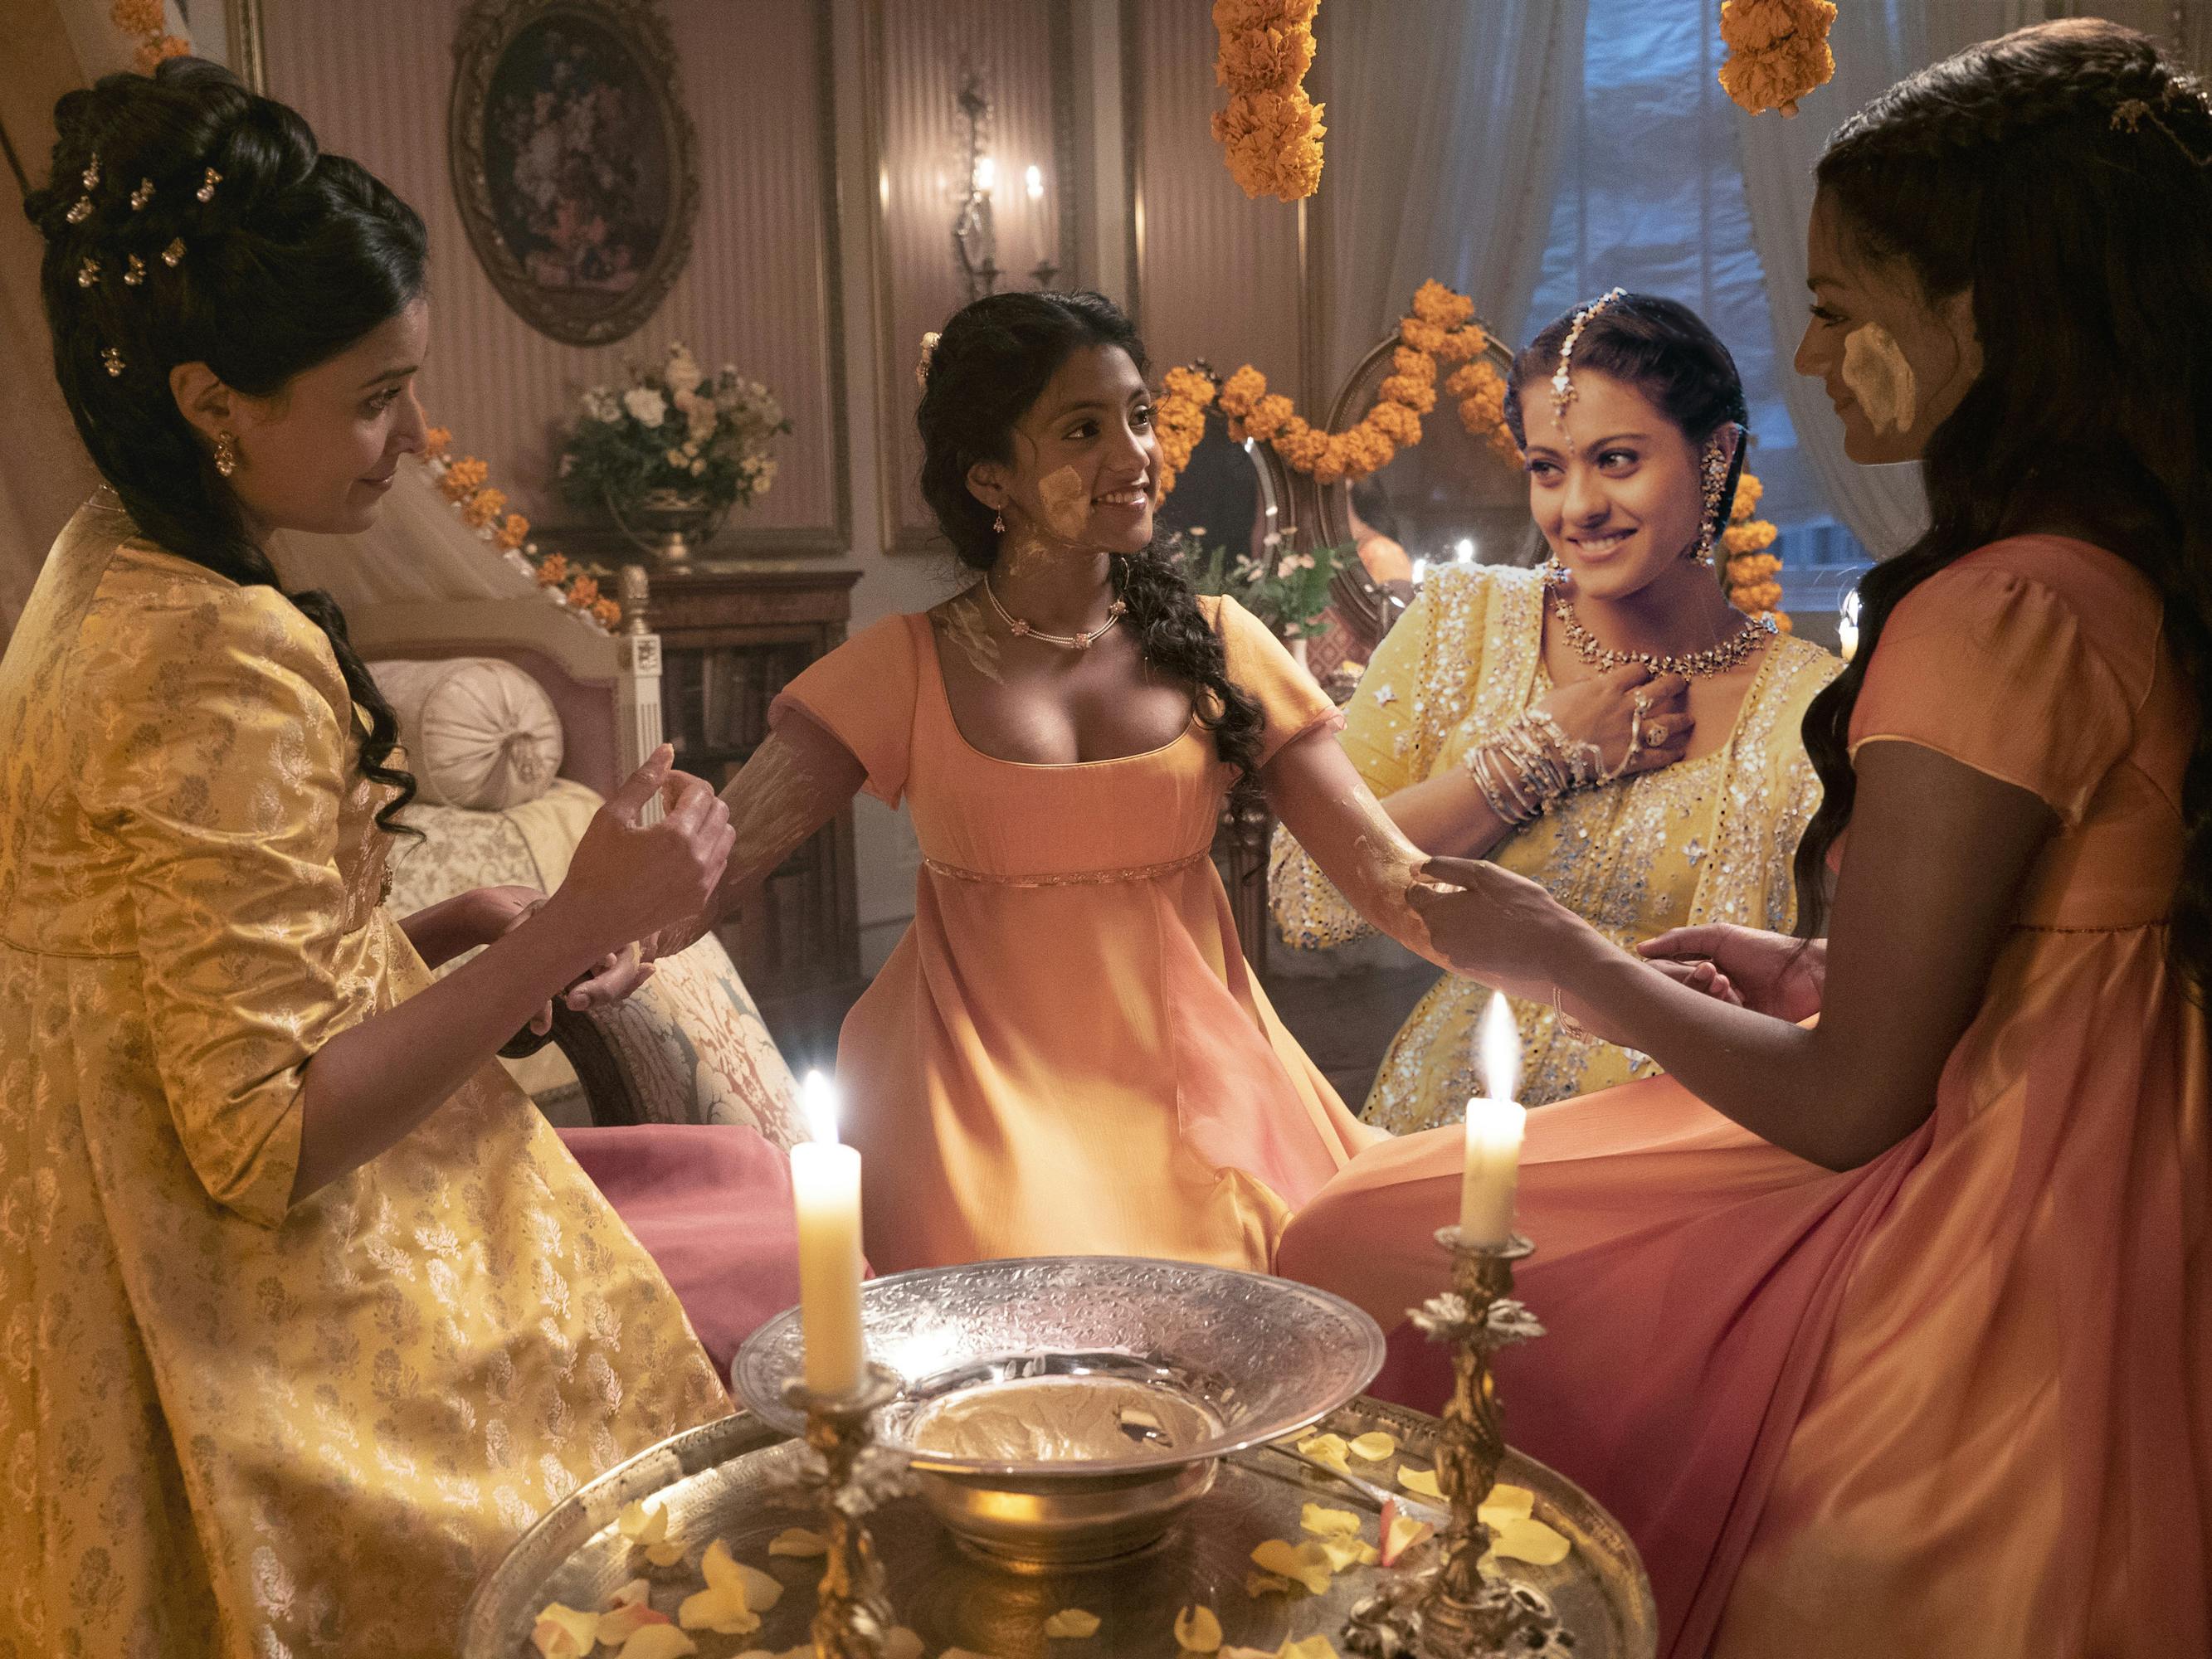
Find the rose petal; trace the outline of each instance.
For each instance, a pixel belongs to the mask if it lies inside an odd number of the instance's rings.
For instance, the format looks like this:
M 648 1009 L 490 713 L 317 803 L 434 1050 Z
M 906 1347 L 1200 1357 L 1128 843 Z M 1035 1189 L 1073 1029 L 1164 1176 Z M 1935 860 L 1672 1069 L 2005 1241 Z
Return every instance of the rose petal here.
M 658 1503 L 648 1505 L 642 1500 L 634 1500 L 621 1510 L 617 1520 L 617 1529 L 621 1535 L 641 1545 L 657 1544 L 665 1538 L 669 1520 L 665 1506 Z
M 1326 1635 L 1316 1634 L 1299 1640 L 1286 1640 L 1279 1650 L 1279 1659 L 1340 1659 L 1337 1650 Z
M 767 1547 L 770 1557 L 783 1556 L 803 1558 L 826 1555 L 830 1547 L 828 1539 L 822 1534 L 803 1528 L 787 1528 L 778 1534 Z
M 702 1560 L 702 1571 L 709 1588 L 731 1593 L 748 1611 L 764 1612 L 775 1607 L 783 1594 L 783 1585 L 777 1580 L 751 1565 L 734 1561 L 723 1541 L 718 1539 L 710 1543 Z
M 1043 1631 L 1047 1638 L 1081 1639 L 1095 1635 L 1102 1622 L 1097 1615 L 1079 1608 L 1068 1608 L 1054 1614 L 1045 1621 Z
M 747 1607 L 741 1591 L 734 1588 L 709 1588 L 687 1596 L 679 1607 L 677 1622 L 685 1631 L 706 1629 L 720 1634 L 746 1634 L 760 1629 L 760 1616 Z
M 1322 1434 L 1296 1442 L 1296 1449 L 1301 1455 L 1346 1474 L 1351 1473 L 1347 1461 L 1348 1443 L 1341 1437 L 1333 1434 Z
M 1185 1608 L 1177 1614 L 1174 1626 L 1174 1634 L 1179 1649 L 1190 1653 L 1210 1654 L 1221 1648 L 1224 1638 L 1222 1627 L 1217 1615 L 1208 1607 L 1194 1605 Z
M 1504 1526 L 1493 1528 L 1493 1552 L 1499 1555 L 1520 1559 L 1539 1565 L 1553 1565 L 1565 1559 L 1572 1546 L 1565 1535 L 1534 1517 L 1522 1516 L 1509 1520 Z
M 595 1613 L 572 1608 L 555 1601 L 540 1609 L 534 1624 L 531 1642 L 545 1659 L 580 1659 L 580 1656 L 587 1655 L 596 1642 L 601 1616 Z
M 1431 1471 L 1412 1470 L 1401 1467 L 1396 1474 L 1400 1484 L 1410 1492 L 1439 1500 L 1443 1498 L 1436 1474 Z
M 1376 1565 L 1379 1558 L 1376 1547 L 1355 1537 L 1331 1537 L 1321 1540 L 1320 1546 L 1333 1572 L 1342 1572 L 1351 1566 Z
M 1295 1544 L 1281 1540 L 1267 1540 L 1253 1548 L 1250 1559 L 1261 1571 L 1302 1583 L 1315 1595 L 1327 1593 L 1333 1571 L 1319 1546 L 1307 1541 Z
M 1388 1461 L 1395 1452 L 1398 1443 L 1394 1437 L 1383 1431 L 1376 1431 L 1361 1434 L 1348 1443 L 1351 1455 L 1364 1462 L 1379 1462 Z
M 1528 1516 L 1533 1513 L 1534 1494 L 1531 1489 L 1498 1481 L 1482 1501 L 1481 1508 L 1497 1510 L 1503 1513 Z
M 1409 1551 L 1432 1538 L 1436 1530 L 1432 1524 L 1399 1512 L 1394 1502 L 1385 1505 L 1382 1519 L 1382 1544 L 1380 1553 L 1381 1565 L 1386 1567 L 1393 1566 Z
M 1245 1589 L 1248 1597 L 1256 1599 L 1267 1595 L 1288 1595 L 1301 1588 L 1291 1580 L 1272 1573 L 1255 1571 L 1246 1574 Z
M 1303 1506 L 1301 1525 L 1304 1531 L 1319 1538 L 1357 1536 L 1363 1524 L 1359 1516 L 1352 1511 L 1328 1507 L 1309 1502 Z
M 660 1542 L 647 1546 L 643 1553 L 650 1564 L 659 1566 L 669 1566 L 682 1562 L 686 1553 L 685 1547 L 678 1543 L 670 1542 Z

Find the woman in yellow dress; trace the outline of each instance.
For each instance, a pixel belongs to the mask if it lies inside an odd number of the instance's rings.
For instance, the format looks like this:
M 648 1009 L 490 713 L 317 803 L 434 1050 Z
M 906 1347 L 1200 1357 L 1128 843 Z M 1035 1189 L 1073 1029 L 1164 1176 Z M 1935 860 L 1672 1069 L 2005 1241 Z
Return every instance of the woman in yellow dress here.
M 0 1507 L 0 1652 L 171 1656 L 448 1655 L 474 1581 L 545 1507 L 611 1462 L 727 1408 L 712 1370 L 660 1274 L 491 1058 L 501 1042 L 640 929 L 696 908 L 728 848 L 726 816 L 702 784 L 684 780 L 661 825 L 629 826 L 667 764 L 656 756 L 589 828 L 562 891 L 533 910 L 507 889 L 470 894 L 401 922 L 380 905 L 390 812 L 410 793 L 392 720 L 325 597 L 283 593 L 259 540 L 270 531 L 358 532 L 424 429 L 411 385 L 426 337 L 421 219 L 354 162 L 322 154 L 297 116 L 209 65 L 178 59 L 151 79 L 117 75 L 60 101 L 52 185 L 32 195 L 58 377 L 106 487 L 64 530 L 0 665 L 0 1445 L 9 1500 Z M 478 958 L 434 986 L 423 965 L 489 942 Z
M 1807 705 L 1843 665 L 1825 650 L 1746 621 L 1720 592 L 1711 550 L 1729 514 L 1742 468 L 1747 404 L 1732 356 L 1695 313 L 1669 299 L 1617 294 L 1549 325 L 1519 358 L 1508 387 L 1507 417 L 1525 453 L 1531 511 L 1552 554 L 1543 571 L 1450 565 L 1431 571 L 1420 597 L 1378 649 L 1347 710 L 1342 745 L 1403 832 L 1431 854 L 1486 858 L 1534 880 L 1614 942 L 1626 945 L 1682 926 L 1721 922 L 1787 931 L 1794 915 L 1792 857 L 1820 797 L 1798 732 Z M 1419 1003 L 1391 1043 L 1362 1115 L 1399 1134 L 1459 1121 L 1480 1087 L 1473 1037 L 1487 988 L 1448 975 Z M 1537 1106 L 1656 1072 L 1648 1056 L 1589 1036 L 1545 1002 L 1515 1003 L 1526 1060 L 1522 1100 Z M 1271 898 L 1279 929 L 1294 949 L 1324 949 L 1366 929 L 1291 836 L 1279 832 L 1271 866 Z M 1595 422 L 1595 438 L 1577 447 L 1549 416 L 1550 383 L 1571 329 L 1574 392 Z
M 1162 465 L 1140 344 L 1127 319 L 1099 295 L 1022 293 L 979 300 L 951 319 L 922 372 L 923 490 L 945 534 L 977 580 L 932 611 L 879 621 L 794 679 L 771 711 L 775 732 L 726 791 L 740 836 L 714 915 L 860 790 L 910 807 L 921 854 L 915 923 L 844 1024 L 838 1058 L 852 1142 L 862 1149 L 866 1252 L 879 1271 L 1035 1253 L 1133 1254 L 1263 1269 L 1287 1214 L 1370 1139 L 1278 1020 L 1245 960 L 1210 849 L 1227 790 L 1250 780 L 1378 924 L 1419 947 L 1405 896 L 1421 854 L 1395 831 L 1334 740 L 1334 706 L 1260 623 L 1230 599 L 1200 599 L 1152 543 Z

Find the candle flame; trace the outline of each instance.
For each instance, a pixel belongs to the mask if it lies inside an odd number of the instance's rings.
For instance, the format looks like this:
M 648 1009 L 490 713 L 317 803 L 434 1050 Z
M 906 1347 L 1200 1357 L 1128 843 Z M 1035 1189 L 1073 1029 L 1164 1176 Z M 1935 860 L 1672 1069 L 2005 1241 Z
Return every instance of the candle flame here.
M 834 1083 L 818 1069 L 810 1070 L 804 1079 L 802 1106 L 811 1140 L 823 1145 L 838 1145 L 838 1103 Z
M 977 191 L 988 194 L 994 191 L 996 181 L 996 160 L 987 154 L 977 157 L 973 175 L 973 185 Z
M 1041 198 L 1044 192 L 1041 168 L 1034 164 L 1025 168 L 1025 188 L 1027 196 L 1033 201 Z
M 1480 1021 L 1478 1040 L 1480 1060 L 1486 1098 L 1504 1102 L 1516 1101 L 1520 1081 L 1522 1054 L 1519 1034 L 1508 999 L 1501 993 L 1494 993 Z

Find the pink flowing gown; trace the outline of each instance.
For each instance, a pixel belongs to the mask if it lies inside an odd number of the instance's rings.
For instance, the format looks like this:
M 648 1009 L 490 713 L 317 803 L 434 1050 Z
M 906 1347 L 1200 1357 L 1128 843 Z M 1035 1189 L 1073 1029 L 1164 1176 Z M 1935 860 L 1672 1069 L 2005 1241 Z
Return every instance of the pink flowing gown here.
M 1518 1273 L 1519 1291 L 1550 1334 L 1503 1358 L 1500 1383 L 1512 1443 L 1581 1481 L 1624 1522 L 1646 1555 L 1672 1656 L 1813 1659 L 1906 1655 L 1963 1659 L 2159 1659 L 2211 1654 L 2212 1501 L 2212 1155 L 2205 1022 L 2166 963 L 2166 915 L 2183 861 L 2181 786 L 2197 729 L 2193 698 L 2163 646 L 2160 599 L 2124 560 L 2082 543 L 2031 537 L 1987 546 L 1926 581 L 1895 610 L 1855 708 L 1850 743 L 1908 740 L 2039 794 L 2061 821 L 2032 872 L 1978 1014 L 1950 1057 L 1929 1121 L 1866 1166 L 1835 1174 L 1773 1147 L 1659 1077 L 1531 1115 L 1518 1213 L 1539 1253 Z M 1369 1149 L 1295 1218 L 1279 1249 L 1279 1270 L 1350 1296 L 1397 1332 L 1383 1390 L 1433 1407 L 1445 1373 L 1401 1322 L 1443 1277 L 1432 1232 L 1456 1218 L 1461 1132 L 1453 1127 Z

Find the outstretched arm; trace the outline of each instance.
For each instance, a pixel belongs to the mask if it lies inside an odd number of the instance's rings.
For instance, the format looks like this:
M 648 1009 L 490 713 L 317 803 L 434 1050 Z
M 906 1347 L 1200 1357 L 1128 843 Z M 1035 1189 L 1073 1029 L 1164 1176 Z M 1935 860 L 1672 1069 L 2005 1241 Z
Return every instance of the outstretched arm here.
M 645 959 L 673 955 L 696 941 L 728 916 L 747 889 L 762 880 L 848 803 L 865 781 L 865 768 L 846 746 L 803 712 L 786 708 L 777 717 L 775 728 L 721 793 L 734 836 L 732 850 L 712 896 L 702 911 L 645 942 Z M 627 995 L 639 978 L 638 966 L 627 963 L 585 980 L 567 993 L 567 1006 L 580 1012 L 607 1006 Z
M 1288 743 L 1265 767 L 1259 779 L 1272 811 L 1331 883 L 1370 925 L 1443 967 L 1451 965 L 1431 946 L 1426 927 L 1406 901 L 1408 890 L 1419 882 L 1425 855 L 1395 825 L 1328 730 L 1318 727 Z
M 1535 886 L 1490 865 L 1438 860 L 1429 874 L 1466 890 L 1413 896 L 1438 946 L 1459 970 L 1486 980 L 1536 972 L 1562 988 L 1571 1009 L 1607 1037 L 1650 1054 L 1706 1103 L 1774 1144 L 1834 1170 L 1860 1166 L 1910 1133 L 1932 1112 L 1942 1069 L 1978 1008 L 2032 864 L 2057 821 L 2038 795 L 1913 743 L 1889 739 L 1861 746 L 1851 830 L 1834 899 L 1820 1022 L 1810 1030 L 1699 993 L 1611 945 Z

